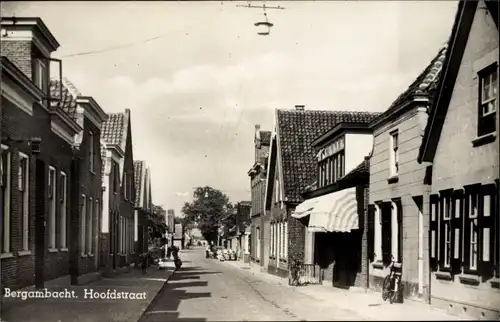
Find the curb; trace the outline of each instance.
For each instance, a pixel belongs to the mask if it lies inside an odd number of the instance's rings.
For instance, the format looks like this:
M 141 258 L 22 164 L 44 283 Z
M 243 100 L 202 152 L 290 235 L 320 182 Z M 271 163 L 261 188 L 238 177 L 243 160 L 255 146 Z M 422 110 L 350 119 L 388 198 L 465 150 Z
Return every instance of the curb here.
M 166 290 L 168 283 L 170 279 L 175 273 L 177 270 L 178 269 L 174 269 L 172 273 L 172 274 L 169 275 L 166 280 L 162 286 L 158 291 L 153 299 L 142 313 L 138 320 L 138 322 L 144 321 L 146 317 L 146 313 L 155 305 L 158 303 L 160 295 Z

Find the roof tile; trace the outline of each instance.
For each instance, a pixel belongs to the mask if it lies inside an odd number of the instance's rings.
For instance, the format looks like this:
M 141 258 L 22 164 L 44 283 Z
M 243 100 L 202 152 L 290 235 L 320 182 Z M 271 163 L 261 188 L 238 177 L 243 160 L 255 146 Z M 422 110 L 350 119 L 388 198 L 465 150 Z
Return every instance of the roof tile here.
M 134 172 L 135 184 L 136 198 L 135 203 L 136 207 L 143 207 L 140 203 L 140 198 L 142 191 L 141 192 L 142 184 L 141 186 L 142 177 L 144 170 L 144 161 L 134 161 Z
M 301 193 L 311 181 L 310 180 L 315 176 L 317 169 L 317 162 L 315 158 L 316 152 L 312 146 L 312 142 L 318 137 L 340 123 L 368 123 L 381 113 L 345 111 L 331 111 L 309 110 L 302 111 L 294 110 L 277 110 L 277 124 L 280 144 L 285 197 L 290 202 L 302 202 Z
M 51 107 L 56 108 L 60 108 L 74 120 L 78 119 L 77 118 L 77 107 L 76 98 L 71 92 L 65 84 L 61 84 L 60 80 L 50 80 L 50 94 L 52 98 L 58 99 L 58 101 L 51 101 Z
M 124 123 L 125 115 L 124 113 L 110 113 L 107 121 L 103 123 L 103 126 L 101 132 L 101 137 L 106 143 L 121 146 L 123 137 L 123 133 L 125 125 Z

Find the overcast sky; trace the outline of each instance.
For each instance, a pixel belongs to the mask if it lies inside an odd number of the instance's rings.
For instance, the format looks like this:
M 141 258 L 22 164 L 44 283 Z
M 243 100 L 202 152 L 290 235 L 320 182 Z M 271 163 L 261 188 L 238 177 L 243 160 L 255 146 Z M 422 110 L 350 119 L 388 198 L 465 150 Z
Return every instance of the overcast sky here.
M 253 165 L 253 146 L 254 124 L 260 124 L 263 130 L 271 130 L 275 108 L 292 108 L 296 104 L 306 104 L 306 109 L 383 111 L 426 66 L 449 36 L 458 1 L 308 1 L 270 2 L 266 5 L 281 5 L 286 10 L 268 10 L 269 20 L 275 24 L 270 36 L 258 36 L 253 24 L 263 19 L 263 10 L 236 7 L 247 2 L 226 1 L 180 2 L 2 2 L 2 15 L 40 16 L 61 45 L 53 57 L 64 58 L 63 72 L 84 95 L 93 96 L 106 112 L 119 112 L 127 108 L 131 109 L 134 159 L 147 161 L 152 170 L 153 202 L 175 210 L 178 215 L 184 202 L 191 200 L 193 188 L 202 185 L 210 185 L 225 192 L 233 202 L 250 199 L 248 169 Z

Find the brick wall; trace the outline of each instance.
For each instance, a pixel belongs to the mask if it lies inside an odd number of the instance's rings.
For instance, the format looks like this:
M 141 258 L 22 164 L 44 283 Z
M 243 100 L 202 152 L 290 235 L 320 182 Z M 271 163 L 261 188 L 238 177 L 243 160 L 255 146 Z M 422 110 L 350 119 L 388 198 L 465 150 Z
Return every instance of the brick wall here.
M 102 167 L 102 161 L 100 157 L 100 129 L 87 119 L 85 117 L 83 136 L 79 152 L 79 160 L 80 166 L 79 177 L 80 183 L 79 187 L 80 191 L 79 195 L 85 194 L 88 203 L 91 197 L 95 207 L 99 205 L 99 212 L 93 211 L 93 219 L 92 228 L 94 232 L 92 247 L 92 252 L 93 256 L 80 257 L 78 263 L 79 271 L 79 275 L 97 271 L 99 267 L 99 263 L 96 264 L 96 260 L 94 256 L 97 256 L 95 249 L 99 249 L 98 241 L 99 243 L 98 232 L 100 233 L 102 201 L 102 181 L 101 177 Z M 89 131 L 93 133 L 94 161 L 94 171 L 90 171 L 90 138 Z M 78 226 L 80 226 L 81 221 L 81 213 L 78 211 Z M 80 197 L 78 203 L 81 203 Z M 83 252 L 80 250 L 79 255 Z
M 135 171 L 133 161 L 132 140 L 131 136 L 132 134 L 130 126 L 130 122 L 128 126 L 127 140 L 125 147 L 124 174 L 127 173 L 127 177 L 134 183 L 134 173 Z M 120 215 L 128 219 L 129 223 L 133 223 L 134 219 L 135 201 L 135 186 L 136 185 L 132 184 L 132 188 L 133 192 L 130 200 L 125 200 L 124 195 L 124 185 L 122 185 L 120 195 L 121 195 L 120 210 Z M 120 266 L 124 266 L 136 261 L 136 254 L 133 254 L 133 248 L 130 253 L 123 257 L 120 262 Z M 129 237 L 133 239 L 133 229 L 132 233 Z M 124 183 L 123 179 L 122 175 L 122 183 Z
M 355 286 L 364 288 L 368 288 L 368 276 L 369 272 L 368 257 L 368 244 L 367 229 L 368 231 L 367 223 L 368 207 L 369 189 L 369 185 L 367 184 L 365 185 L 356 187 L 357 193 L 358 196 L 362 196 L 362 200 L 358 199 L 358 214 L 362 214 L 359 221 L 359 226 L 361 238 L 361 245 L 360 270 L 357 275 L 355 282 Z M 369 165 L 369 160 L 364 161 Z
M 294 206 L 288 206 L 287 209 L 288 233 L 288 261 L 291 262 L 295 260 L 304 261 L 305 251 L 305 227 L 300 220 L 292 217 L 291 214 L 295 208 Z
M 67 174 L 68 186 L 71 181 L 72 151 L 71 145 L 52 132 L 50 128 L 49 116 L 46 110 L 34 103 L 33 116 L 28 115 L 6 100 L 2 100 L 3 108 L 2 129 L 2 137 L 27 140 L 33 137 L 42 137 L 41 152 L 38 157 L 42 162 L 43 168 L 37 167 L 36 171 L 41 173 L 45 179 L 43 184 L 47 185 L 48 179 L 48 165 L 55 166 L 57 173 L 56 182 L 59 182 L 61 170 Z M 35 204 L 35 176 L 33 172 L 35 165 L 32 157 L 30 164 L 30 228 L 30 236 L 29 241 L 31 253 L 21 256 L 17 253 L 21 247 L 21 234 L 22 228 L 21 219 L 20 198 L 16 173 L 18 168 L 18 150 L 30 156 L 30 148 L 26 142 L 10 144 L 13 149 L 12 154 L 12 167 L 13 171 L 11 208 L 12 226 L 11 242 L 14 253 L 14 257 L 2 260 L 2 286 L 16 288 L 27 286 L 34 283 L 35 239 L 34 235 L 35 229 L 35 215 L 36 211 Z M 44 280 L 48 280 L 69 274 L 69 256 L 68 251 L 59 247 L 61 229 L 59 220 L 56 219 L 56 242 L 57 249 L 52 252 L 48 252 L 48 228 L 45 229 L 45 259 Z M 48 189 L 45 189 L 45 196 L 47 196 L 42 204 L 46 215 L 45 219 L 48 223 L 49 206 L 48 197 Z M 68 201 L 67 217 L 67 246 L 71 237 L 69 233 L 70 204 Z M 60 208 L 56 204 L 56 217 L 60 219 Z
M 29 78 L 31 79 L 32 75 L 32 48 L 35 49 L 32 45 L 31 41 L 27 40 L 23 41 L 18 40 L 14 41 L 9 41 L 3 40 L 0 47 L 1 55 L 6 57 L 18 68 Z

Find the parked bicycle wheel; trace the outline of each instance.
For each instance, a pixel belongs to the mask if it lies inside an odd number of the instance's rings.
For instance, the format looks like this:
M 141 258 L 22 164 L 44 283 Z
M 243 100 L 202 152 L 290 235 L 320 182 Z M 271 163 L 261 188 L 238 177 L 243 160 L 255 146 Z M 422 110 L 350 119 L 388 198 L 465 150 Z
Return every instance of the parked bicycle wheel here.
M 382 298 L 385 302 L 388 298 L 391 298 L 391 276 L 389 275 L 387 275 L 384 280 L 383 285 L 382 294 Z

